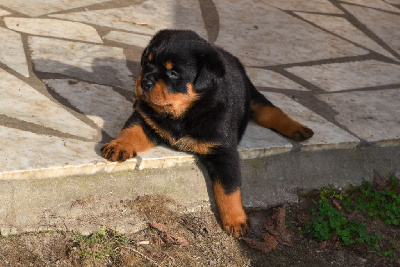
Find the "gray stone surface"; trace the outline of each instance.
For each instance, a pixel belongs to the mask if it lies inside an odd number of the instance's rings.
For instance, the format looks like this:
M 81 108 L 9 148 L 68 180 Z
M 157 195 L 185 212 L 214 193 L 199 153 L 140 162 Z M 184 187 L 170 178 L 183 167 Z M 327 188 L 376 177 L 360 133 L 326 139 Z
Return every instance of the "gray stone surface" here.
M 400 0 L 386 0 L 387 3 L 395 4 L 400 5 Z
M 341 14 L 342 12 L 328 1 L 329 0 L 311 0 L 307 1 L 299 0 L 288 0 L 284 1 L 280 0 L 262 0 L 262 2 L 268 5 L 271 5 L 277 8 L 285 10 L 293 10 L 300 11 L 317 12 L 335 14 Z
M 385 11 L 399 12 L 400 14 L 400 10 L 391 5 L 385 2 L 389 2 L 390 4 L 390 1 L 386 1 L 366 0 L 343 0 L 343 2 L 350 3 L 367 7 L 371 7 L 376 9 L 387 10 Z
M 151 36 L 132 33 L 117 31 L 112 31 L 103 37 L 107 40 L 113 41 L 130 45 L 134 45 L 140 47 L 145 48 L 149 42 L 151 38 Z
M 1 5 L 19 12 L 32 17 L 40 16 L 46 14 L 59 11 L 90 5 L 107 1 L 110 0 L 28 0 L 30 1 L 22 0 L 2 0 Z
M 62 38 L 82 41 L 98 43 L 102 43 L 102 40 L 95 29 L 88 25 L 76 22 L 72 22 L 54 19 L 21 18 L 11 17 L 6 17 L 4 21 L 6 25 L 9 29 L 34 35 L 40 35 L 58 38 Z M 53 30 L 57 28 L 57 31 Z
M 126 64 L 126 58 L 121 48 L 117 47 L 109 47 L 85 43 L 67 41 L 31 36 L 28 40 L 30 49 L 32 52 L 32 58 L 34 65 L 36 71 L 65 74 L 69 76 L 79 78 L 91 82 L 119 87 L 126 90 L 133 91 L 134 85 L 134 81 L 131 73 Z
M 101 129 L 112 137 L 117 137 L 126 121 L 130 117 L 133 112 L 133 104 L 128 101 L 122 96 L 116 93 L 111 87 L 64 79 L 62 80 L 43 80 L 48 86 L 60 95 L 89 118 Z
M 0 62 L 4 64 L 8 67 L 21 74 L 26 77 L 29 77 L 28 67 L 27 65 L 26 58 L 20 34 L 10 30 L 0 27 L 0 38 L 2 41 L 2 48 L 0 52 Z
M 361 61 L 341 63 L 336 63 L 302 67 L 295 67 L 289 68 L 286 70 L 304 79 L 326 91 L 338 91 L 368 87 L 395 84 L 400 84 L 400 65 L 391 64 L 373 60 L 369 60 L 365 61 Z
M 338 114 L 335 117 L 338 122 L 344 125 L 353 133 L 359 137 L 371 142 L 376 142 L 377 144 L 386 145 L 399 142 L 400 134 L 400 111 L 399 107 L 400 99 L 400 89 L 390 89 L 386 90 L 349 92 L 330 94 L 322 94 L 317 97 L 332 106 Z
M 6 16 L 11 14 L 11 13 L 5 10 L 0 8 L 0 18 L 2 16 Z
M 256 68 L 247 67 L 246 72 L 252 82 L 255 86 L 264 87 L 268 87 L 284 89 L 291 89 L 295 90 L 308 91 L 307 89 L 302 86 L 283 76 L 273 71 Z
M 399 12 L 399 14 L 394 14 L 377 10 L 370 8 L 363 7 L 350 5 L 342 5 L 359 20 L 364 24 L 375 34 L 379 37 L 399 55 L 400 53 L 400 45 L 399 47 L 400 39 L 400 32 L 398 29 L 398 22 L 400 19 L 400 10 L 396 9 L 395 11 Z M 383 20 L 386 23 L 382 23 Z
M 191 163 L 195 162 L 195 157 L 191 154 L 177 151 L 164 145 L 161 145 L 144 152 L 138 153 L 138 159 L 139 169 L 141 170 L 145 169 L 162 168 L 177 166 L 187 163 Z
M 81 121 L 64 109 L 58 104 L 52 101 L 21 80 L 0 69 L 0 114 L 10 117 L 44 126 L 69 134 L 83 137 L 88 139 L 92 139 L 97 134 L 97 130 L 94 129 Z M 34 142 L 32 146 L 36 146 Z M 22 149 L 26 148 L 24 145 Z
M 266 66 L 334 58 L 340 57 L 362 55 L 368 53 L 367 51 L 317 28 L 273 7 L 264 4 L 260 2 L 244 1 L 222 0 L 215 3 L 219 14 L 221 30 L 217 39 L 216 44 L 222 46 L 240 58 L 243 63 L 248 66 Z
M 324 29 L 337 35 L 338 36 L 348 40 L 361 46 L 381 54 L 391 58 L 396 59 L 393 55 L 388 52 L 383 48 L 355 27 L 347 20 L 345 18 L 334 16 L 315 14 L 296 12 L 296 14 L 309 21 Z
M 97 143 L 85 142 L 67 138 L 61 138 L 53 136 L 36 134 L 26 131 L 0 126 L 0 143 L 2 150 L 6 158 L 0 162 L 0 175 L 1 179 L 10 178 L 14 179 L 32 177 L 45 177 L 52 174 L 55 168 L 64 175 L 71 175 L 79 169 L 79 166 L 91 165 L 94 167 L 97 165 L 105 165 L 108 163 L 94 151 Z M 16 169 L 21 170 L 20 172 L 13 173 Z M 30 173 L 30 175 L 25 175 L 25 173 Z
M 268 156 L 271 155 L 286 152 L 291 150 L 292 144 L 288 140 L 277 134 L 268 129 L 258 126 L 254 122 L 250 122 L 238 147 L 240 159 L 250 159 Z
M 166 0 L 162 1 L 148 0 L 141 4 L 128 7 L 103 10 L 97 10 L 50 16 L 65 19 L 90 23 L 143 34 L 152 35 L 158 31 L 166 28 L 189 29 L 196 30 L 202 37 L 207 37 L 200 9 L 199 2 L 195 0 Z M 179 11 L 179 15 L 174 14 Z

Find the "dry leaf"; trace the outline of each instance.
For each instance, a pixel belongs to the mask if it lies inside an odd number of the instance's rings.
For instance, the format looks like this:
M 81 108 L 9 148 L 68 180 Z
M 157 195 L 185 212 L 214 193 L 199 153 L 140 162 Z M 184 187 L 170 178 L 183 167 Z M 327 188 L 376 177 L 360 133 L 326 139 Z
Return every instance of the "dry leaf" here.
M 262 237 L 264 241 L 264 242 L 274 249 L 276 248 L 279 243 L 278 242 L 275 237 L 269 234 L 270 233 L 265 233 L 265 235 L 264 233 Z
M 272 235 L 276 240 L 278 242 L 283 245 L 292 246 L 292 242 L 291 239 L 286 230 L 285 222 L 286 210 L 287 206 L 286 204 L 281 207 L 277 208 L 275 213 L 266 224 L 265 227 L 268 233 Z
M 182 237 L 175 235 L 171 235 L 167 233 L 168 229 L 168 227 L 161 223 L 150 223 L 150 226 L 162 233 L 161 237 L 162 241 L 166 242 L 165 243 L 178 245 L 186 247 L 190 246 L 189 242 L 183 237 Z
M 255 239 L 246 238 L 242 238 L 250 248 L 256 249 L 264 252 L 267 253 L 275 249 L 276 247 L 276 245 L 274 246 L 266 242 L 262 242 Z
M 335 206 L 339 211 L 343 209 L 342 208 L 340 204 L 337 200 L 333 199 L 333 201 L 332 199 L 333 203 Z
M 150 226 L 157 230 L 161 232 L 166 233 L 168 230 L 167 226 L 163 225 L 165 224 L 159 223 L 150 223 Z
M 189 247 L 190 245 L 188 241 L 183 237 L 177 236 L 175 235 L 171 237 L 175 239 L 177 244 L 184 247 Z

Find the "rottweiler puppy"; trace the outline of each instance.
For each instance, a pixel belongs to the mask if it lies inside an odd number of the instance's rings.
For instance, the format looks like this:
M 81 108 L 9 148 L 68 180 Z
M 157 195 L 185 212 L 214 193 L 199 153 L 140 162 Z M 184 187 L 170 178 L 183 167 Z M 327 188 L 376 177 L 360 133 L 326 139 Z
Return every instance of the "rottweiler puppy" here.
M 191 30 L 162 30 L 155 35 L 143 52 L 141 60 L 142 70 L 136 82 L 135 91 L 134 112 L 116 139 L 104 145 L 101 150 L 104 157 L 112 161 L 124 161 L 135 156 L 139 152 L 147 150 L 162 142 L 177 150 L 194 153 L 207 170 L 213 185 L 214 196 L 223 229 L 237 238 L 248 232 L 248 220 L 242 205 L 240 188 L 241 178 L 237 146 L 250 119 L 262 126 L 271 129 L 292 140 L 299 141 L 306 140 L 313 136 L 312 130 L 289 117 L 262 95 L 255 87 L 247 76 L 243 66 L 238 59 L 223 49 L 209 43 Z

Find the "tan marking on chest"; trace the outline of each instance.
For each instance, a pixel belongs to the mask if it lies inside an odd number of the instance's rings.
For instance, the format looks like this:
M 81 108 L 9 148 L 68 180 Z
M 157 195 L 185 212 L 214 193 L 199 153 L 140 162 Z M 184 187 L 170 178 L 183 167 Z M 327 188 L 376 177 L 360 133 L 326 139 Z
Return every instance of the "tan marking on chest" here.
M 149 126 L 163 139 L 170 145 L 175 148 L 181 151 L 190 152 L 202 155 L 212 154 L 212 149 L 218 146 L 218 144 L 211 142 L 209 142 L 198 140 L 189 136 L 185 136 L 177 139 L 172 136 L 169 132 L 164 129 L 160 127 L 150 118 L 142 111 L 138 108 L 135 109 L 142 117 Z

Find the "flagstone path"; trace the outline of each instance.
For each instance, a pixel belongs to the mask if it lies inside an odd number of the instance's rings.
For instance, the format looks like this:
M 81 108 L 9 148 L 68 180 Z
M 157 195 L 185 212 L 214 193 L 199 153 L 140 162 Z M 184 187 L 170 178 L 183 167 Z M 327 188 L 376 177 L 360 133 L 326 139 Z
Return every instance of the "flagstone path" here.
M 261 157 L 300 149 L 309 151 L 354 148 L 361 144 L 375 146 L 399 146 L 400 140 L 400 2 L 395 0 L 386 1 L 352 0 L 273 0 L 246 1 L 242 0 L 174 0 L 158 1 L 152 0 L 118 1 L 96 0 L 2 0 L 0 5 L 0 150 L 3 156 L 0 162 L 0 179 L 62 176 L 134 168 L 142 169 L 170 166 L 194 160 L 192 155 L 175 151 L 162 146 L 141 154 L 124 164 L 111 163 L 102 158 L 98 149 L 117 134 L 132 111 L 134 81 L 138 74 L 141 52 L 154 33 L 163 28 L 184 28 L 194 30 L 209 41 L 225 48 L 241 59 L 254 83 L 269 99 L 289 114 L 315 131 L 315 137 L 298 145 L 251 122 L 239 147 L 242 159 Z

